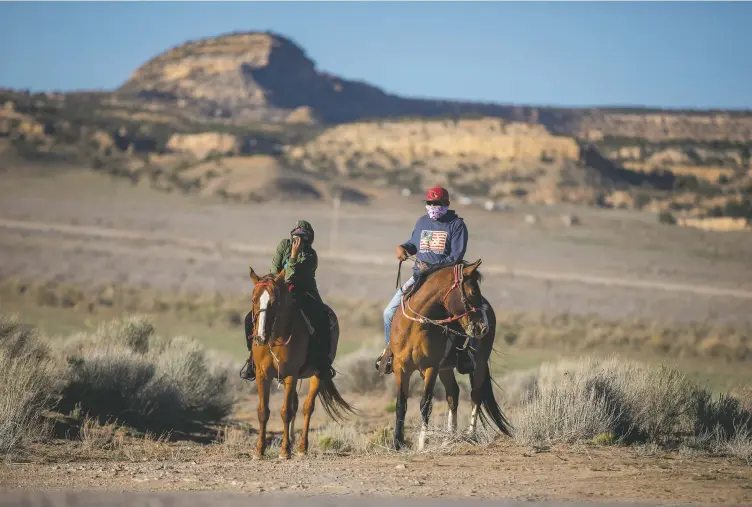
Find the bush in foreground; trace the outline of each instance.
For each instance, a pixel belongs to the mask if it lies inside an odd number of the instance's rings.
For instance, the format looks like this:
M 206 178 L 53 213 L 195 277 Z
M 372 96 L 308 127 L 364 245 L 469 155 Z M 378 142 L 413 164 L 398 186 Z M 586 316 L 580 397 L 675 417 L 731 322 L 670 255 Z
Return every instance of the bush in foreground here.
M 76 335 L 64 345 L 63 353 L 67 364 L 60 406 L 61 410 L 71 410 L 77 406 L 83 412 L 104 420 L 113 419 L 140 428 L 156 431 L 189 428 L 193 425 L 217 421 L 230 414 L 234 401 L 228 371 L 211 363 L 204 348 L 193 340 L 181 337 L 166 340 L 155 336 L 153 328 L 145 319 L 133 317 L 100 326 L 95 333 Z
M 24 327 L 14 318 L 0 315 L 0 388 L 0 454 L 6 456 L 15 452 L 26 438 L 34 438 L 44 433 L 45 429 L 42 419 L 43 412 L 54 405 L 55 397 L 55 389 L 48 347 L 41 341 L 33 330 Z
M 706 389 L 690 381 L 680 371 L 664 366 L 652 366 L 614 359 L 602 360 L 584 359 L 543 365 L 533 373 L 509 379 L 509 384 L 516 385 L 515 396 L 519 404 L 513 418 L 516 440 L 524 444 L 543 445 L 589 441 L 671 443 L 692 442 L 706 450 L 725 453 L 749 459 L 752 446 L 752 414 L 734 397 L 726 395 L 715 397 Z

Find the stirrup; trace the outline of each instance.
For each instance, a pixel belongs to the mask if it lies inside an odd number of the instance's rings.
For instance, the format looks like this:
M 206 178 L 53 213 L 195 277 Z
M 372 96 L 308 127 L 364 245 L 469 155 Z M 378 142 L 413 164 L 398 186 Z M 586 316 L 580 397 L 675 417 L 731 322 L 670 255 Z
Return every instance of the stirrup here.
M 393 355 L 391 349 L 387 348 L 381 356 L 375 363 L 376 368 L 381 376 L 393 373 Z
M 256 378 L 255 370 L 252 366 L 251 360 L 249 358 L 240 371 L 240 378 L 249 381 L 254 381 Z

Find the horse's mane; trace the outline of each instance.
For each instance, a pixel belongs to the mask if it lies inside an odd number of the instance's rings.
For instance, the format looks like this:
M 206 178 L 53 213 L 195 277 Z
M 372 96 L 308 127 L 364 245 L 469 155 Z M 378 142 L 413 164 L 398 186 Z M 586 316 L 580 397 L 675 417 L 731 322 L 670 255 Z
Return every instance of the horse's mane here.
M 278 273 L 277 274 L 273 273 L 269 273 L 264 275 L 260 277 L 257 283 L 267 283 L 273 286 L 277 284 L 276 283 L 275 280 Z M 286 285 L 286 283 L 283 279 L 283 285 Z
M 410 297 L 416 293 L 428 279 L 432 275 L 446 268 L 452 268 L 457 265 L 463 266 L 463 268 L 474 264 L 463 260 L 454 264 L 444 265 L 433 265 L 422 271 L 414 284 L 408 289 L 407 296 Z M 471 276 L 474 279 L 480 283 L 484 277 L 479 270 L 475 270 Z

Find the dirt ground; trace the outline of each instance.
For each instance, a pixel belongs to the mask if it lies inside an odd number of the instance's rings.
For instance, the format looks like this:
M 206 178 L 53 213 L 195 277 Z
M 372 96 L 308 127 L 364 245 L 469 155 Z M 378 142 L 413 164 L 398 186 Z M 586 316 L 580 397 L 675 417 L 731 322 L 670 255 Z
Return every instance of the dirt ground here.
M 275 243 L 286 235 L 297 219 L 308 218 L 317 230 L 316 246 L 320 254 L 319 285 L 324 298 L 388 301 L 397 278 L 393 246 L 406 240 L 423 208 L 418 200 L 385 198 L 368 207 L 343 207 L 336 238 L 332 239 L 330 208 L 322 204 L 233 205 L 185 196 L 161 194 L 90 172 L 64 171 L 41 175 L 30 171 L 19 176 L 6 173 L 0 185 L 0 276 L 71 281 L 86 285 L 105 281 L 171 289 L 245 293 L 250 287 L 247 277 L 248 265 L 266 272 Z M 741 233 L 713 233 L 660 225 L 651 214 L 612 210 L 576 209 L 583 225 L 569 228 L 559 218 L 571 209 L 552 207 L 489 213 L 482 210 L 458 208 L 471 233 L 467 259 L 483 258 L 485 272 L 484 295 L 499 308 L 555 312 L 592 313 L 610 317 L 640 316 L 668 320 L 711 320 L 748 321 L 752 299 L 752 235 Z M 524 215 L 536 212 L 541 222 L 532 226 L 525 223 Z
M 255 461 L 245 458 L 217 458 L 201 452 L 185 452 L 179 459 L 130 463 L 89 461 L 72 463 L 0 465 L 0 486 L 4 489 L 126 491 L 226 491 L 258 494 L 283 493 L 299 495 L 378 495 L 402 497 L 503 498 L 530 501 L 540 500 L 647 501 L 659 503 L 748 504 L 752 501 L 752 468 L 721 459 L 683 458 L 675 454 L 642 457 L 625 448 L 554 448 L 538 452 L 503 443 L 480 452 L 469 448 L 457 455 L 447 456 L 415 455 L 411 456 L 361 457 L 347 456 L 286 461 L 271 460 Z
M 324 204 L 237 205 L 185 196 L 160 194 L 88 171 L 30 171 L 4 173 L 0 186 L 0 278 L 69 281 L 85 286 L 108 282 L 178 291 L 193 290 L 243 294 L 249 290 L 248 265 L 261 272 L 268 270 L 272 249 L 300 218 L 310 219 L 317 231 L 315 245 L 320 253 L 319 284 L 324 298 L 385 301 L 392 295 L 396 276 L 393 246 L 407 239 L 417 218 L 423 211 L 420 201 L 387 196 L 368 207 L 346 206 L 341 212 L 336 237 L 332 236 L 332 210 Z M 310 495 L 390 495 L 402 497 L 509 498 L 522 500 L 561 499 L 752 504 L 752 468 L 732 460 L 681 455 L 677 452 L 642 455 L 635 449 L 615 447 L 561 447 L 537 452 L 502 441 L 489 448 L 468 447 L 450 455 L 388 454 L 384 456 L 325 456 L 280 463 L 275 459 L 258 462 L 196 444 L 166 460 L 125 461 L 52 459 L 0 465 L 0 487 L 5 490 L 216 491 Z M 494 305 L 510 309 L 595 314 L 607 317 L 642 317 L 669 321 L 708 320 L 752 322 L 752 235 L 743 233 L 713 233 L 660 225 L 654 216 L 637 212 L 556 207 L 494 212 L 460 208 L 471 234 L 467 259 L 483 258 L 486 277 L 482 291 Z M 363 400 L 370 411 L 363 424 L 376 427 L 391 423 L 385 407 L 387 400 Z M 251 401 L 239 407 L 238 419 L 254 421 L 255 407 Z M 566 228 L 559 215 L 575 212 L 583 224 Z M 528 212 L 541 217 L 535 226 L 524 222 Z M 272 404 L 272 431 L 277 423 L 279 406 Z M 438 402 L 435 418 L 443 412 Z

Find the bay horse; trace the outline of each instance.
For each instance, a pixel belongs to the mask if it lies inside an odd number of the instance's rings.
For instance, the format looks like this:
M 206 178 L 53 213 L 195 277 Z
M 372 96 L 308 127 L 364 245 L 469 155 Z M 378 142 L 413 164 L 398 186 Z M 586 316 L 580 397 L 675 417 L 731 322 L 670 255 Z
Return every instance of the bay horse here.
M 266 448 L 266 428 L 270 413 L 269 406 L 270 390 L 273 379 L 284 384 L 285 391 L 281 414 L 283 425 L 283 437 L 279 457 L 285 459 L 291 458 L 291 440 L 294 435 L 294 423 L 298 407 L 296 384 L 299 379 L 310 378 L 308 395 L 303 406 L 304 422 L 298 450 L 299 455 L 306 454 L 308 449 L 308 433 L 317 395 L 321 395 L 322 405 L 329 416 L 336 420 L 341 420 L 346 412 L 355 413 L 354 408 L 344 400 L 338 391 L 327 368 L 320 372 L 315 362 L 314 356 L 308 356 L 312 330 L 295 301 L 284 278 L 284 269 L 276 276 L 270 274 L 260 277 L 250 267 L 250 277 L 254 284 L 252 296 L 254 330 L 251 356 L 255 366 L 259 400 L 258 408 L 259 432 L 254 458 L 262 458 Z M 334 360 L 339 334 L 338 322 L 334 312 L 330 310 L 331 334 L 330 358 Z
M 474 370 L 470 373 L 471 393 L 471 413 L 466 435 L 474 439 L 479 416 L 484 425 L 491 423 L 507 436 L 511 436 L 511 426 L 494 397 L 489 361 L 493 349 L 496 327 L 496 314 L 480 292 L 481 273 L 477 270 L 482 260 L 471 264 L 464 262 L 425 271 L 403 297 L 392 324 L 389 347 L 393 356 L 393 371 L 397 385 L 396 418 L 394 433 L 394 447 L 398 450 L 404 446 L 404 427 L 410 379 L 414 371 L 418 370 L 424 380 L 424 391 L 420 404 L 422 422 L 417 450 L 424 450 L 435 383 L 438 377 L 444 386 L 448 405 L 447 428 L 450 433 L 456 433 L 459 386 L 454 375 L 459 343 L 467 347 L 470 338 L 474 338 L 476 356 Z

